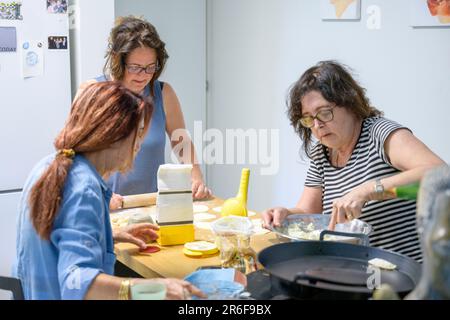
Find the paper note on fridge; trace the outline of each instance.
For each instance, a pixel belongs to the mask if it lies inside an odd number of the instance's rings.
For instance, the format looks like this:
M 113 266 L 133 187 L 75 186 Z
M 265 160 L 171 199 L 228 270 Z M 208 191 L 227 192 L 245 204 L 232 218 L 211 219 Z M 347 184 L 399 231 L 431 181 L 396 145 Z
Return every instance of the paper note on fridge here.
M 44 69 L 44 61 L 43 46 L 44 42 L 40 40 L 28 40 L 22 42 L 22 46 L 21 50 L 22 56 L 21 58 L 22 62 L 22 74 L 23 78 L 35 77 L 38 76 L 43 75 Z
M 0 27 L 0 52 L 16 52 L 17 43 L 16 32 L 16 28 L 14 27 Z

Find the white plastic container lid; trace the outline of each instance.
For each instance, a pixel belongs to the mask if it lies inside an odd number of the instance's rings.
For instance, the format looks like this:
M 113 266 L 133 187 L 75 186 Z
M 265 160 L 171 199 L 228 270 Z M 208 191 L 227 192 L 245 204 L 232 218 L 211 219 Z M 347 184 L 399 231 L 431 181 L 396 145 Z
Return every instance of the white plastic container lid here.
M 228 235 L 232 234 L 251 235 L 253 232 L 253 225 L 250 219 L 245 217 L 230 215 L 229 216 L 223 217 L 211 223 L 211 226 L 214 233 L 218 235 Z

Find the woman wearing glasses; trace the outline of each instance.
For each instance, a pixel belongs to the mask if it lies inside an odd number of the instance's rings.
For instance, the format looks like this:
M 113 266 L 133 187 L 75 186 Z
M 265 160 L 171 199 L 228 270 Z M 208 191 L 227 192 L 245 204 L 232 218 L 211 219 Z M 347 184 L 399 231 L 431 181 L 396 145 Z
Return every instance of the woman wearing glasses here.
M 168 58 L 164 43 L 160 38 L 154 26 L 142 19 L 130 16 L 118 18 L 116 25 L 111 31 L 104 70 L 104 75 L 93 81 L 119 80 L 127 88 L 136 93 L 152 99 L 154 106 L 154 111 L 149 131 L 135 160 L 133 170 L 125 175 L 116 172 L 110 179 L 108 183 L 115 194 L 111 201 L 111 209 L 118 209 L 122 201 L 121 195 L 137 194 L 157 191 L 157 172 L 159 165 L 165 163 L 165 153 L 166 131 L 170 139 L 175 131 L 179 132 L 185 128 L 184 117 L 176 94 L 172 87 L 167 83 L 160 82 L 158 79 L 162 72 Z M 178 150 L 183 150 L 180 160 L 184 163 L 192 163 L 192 191 L 195 199 L 208 198 L 212 193 L 205 185 L 199 165 L 197 164 L 194 146 L 187 134 L 181 139 L 170 141 L 173 149 L 176 145 Z
M 393 121 L 383 118 L 382 112 L 371 106 L 364 90 L 352 77 L 345 67 L 334 61 L 324 61 L 307 70 L 290 90 L 288 105 L 288 113 L 290 121 L 303 143 L 303 149 L 310 161 L 310 165 L 304 186 L 304 190 L 295 208 L 290 209 L 279 207 L 268 209 L 263 214 L 264 224 L 279 226 L 285 217 L 290 214 L 323 212 L 331 215 L 330 229 L 334 229 L 335 224 L 358 218 L 372 225 L 373 231 L 370 237 L 371 245 L 404 254 L 421 261 L 421 252 L 416 227 L 415 215 L 416 205 L 415 201 L 396 199 L 385 190 L 420 180 L 426 170 L 444 162 L 412 134 L 410 130 Z

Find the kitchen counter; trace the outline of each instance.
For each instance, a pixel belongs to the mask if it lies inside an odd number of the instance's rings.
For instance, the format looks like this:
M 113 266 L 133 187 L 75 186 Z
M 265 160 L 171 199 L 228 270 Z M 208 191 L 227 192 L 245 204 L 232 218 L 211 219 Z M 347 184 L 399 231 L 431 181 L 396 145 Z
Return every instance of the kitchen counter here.
M 119 261 L 145 278 L 161 277 L 168 278 L 183 278 L 194 271 L 203 266 L 220 266 L 220 259 L 218 254 L 214 256 L 205 258 L 193 258 L 185 256 L 182 251 L 184 245 L 168 246 L 161 246 L 161 251 L 150 255 L 143 255 L 138 252 L 138 248 L 135 245 L 126 243 L 115 244 L 115 252 Z M 278 241 L 275 234 L 259 228 L 261 219 L 259 212 L 249 218 L 253 220 L 256 227 L 256 234 L 252 235 L 251 242 L 251 246 L 257 253 L 263 249 L 279 242 Z M 211 230 L 206 228 L 206 222 L 211 222 L 215 220 L 208 220 L 195 226 L 195 240 L 204 240 L 214 242 L 215 237 Z M 207 201 L 195 201 L 193 205 L 204 205 L 209 208 L 208 213 L 213 214 L 219 219 L 220 215 L 212 209 L 222 205 L 224 200 L 217 198 Z M 151 206 L 144 208 L 135 208 L 136 212 L 142 212 L 146 210 L 155 210 Z M 130 211 L 135 209 L 127 209 Z

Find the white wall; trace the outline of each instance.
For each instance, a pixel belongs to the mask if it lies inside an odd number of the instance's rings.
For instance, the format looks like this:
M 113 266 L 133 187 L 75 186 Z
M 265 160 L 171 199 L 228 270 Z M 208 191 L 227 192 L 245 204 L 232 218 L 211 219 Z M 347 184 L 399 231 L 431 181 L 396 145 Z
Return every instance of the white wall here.
M 142 16 L 155 26 L 161 38 L 166 44 L 169 57 L 165 70 L 159 79 L 169 83 L 174 89 L 180 101 L 184 115 L 187 128 L 193 137 L 194 131 L 194 121 L 202 121 L 204 129 L 206 118 L 206 94 L 205 90 L 206 76 L 206 0 L 116 0 L 115 12 L 117 16 L 131 15 Z M 169 156 L 170 144 L 166 143 L 167 154 Z M 201 150 L 201 146 L 196 144 L 197 149 Z M 167 162 L 171 162 L 170 158 L 166 157 Z
M 108 0 L 69 0 L 70 7 L 69 12 L 71 43 L 71 58 L 72 80 L 72 95 L 74 95 L 80 84 L 85 81 L 96 77 L 102 74 L 105 61 L 104 57 L 106 52 L 109 33 L 114 24 L 114 1 Z
M 16 225 L 18 206 L 21 195 L 21 192 L 13 192 L 15 193 L 0 194 L 0 202 L 1 206 L 0 219 L 0 241 L 1 245 L 0 256 L 0 276 L 11 276 L 12 269 L 15 261 L 16 253 Z M 11 293 L 6 291 L 0 290 L 0 300 L 9 300 L 11 297 Z
M 308 164 L 300 162 L 299 153 L 300 143 L 287 121 L 285 101 L 288 87 L 309 67 L 323 59 L 336 59 L 352 67 L 374 105 L 385 112 L 386 116 L 411 128 L 415 134 L 446 161 L 450 162 L 449 130 L 448 126 L 450 93 L 450 28 L 411 28 L 408 13 L 408 0 L 382 0 L 362 1 L 361 22 L 325 22 L 320 20 L 320 3 L 315 0 L 213 0 L 208 2 L 208 57 L 208 79 L 211 87 L 208 96 L 208 126 L 221 129 L 230 128 L 280 128 L 280 169 L 277 176 L 260 176 L 258 166 L 253 166 L 250 179 L 249 207 L 259 210 L 275 205 L 294 206 L 301 192 Z M 215 165 L 208 169 L 210 183 L 216 193 L 223 197 L 231 196 L 236 192 L 241 166 Z M 368 17 L 366 10 L 371 5 L 377 5 L 381 11 L 381 30 L 369 30 L 366 25 Z

